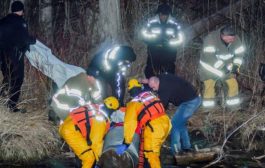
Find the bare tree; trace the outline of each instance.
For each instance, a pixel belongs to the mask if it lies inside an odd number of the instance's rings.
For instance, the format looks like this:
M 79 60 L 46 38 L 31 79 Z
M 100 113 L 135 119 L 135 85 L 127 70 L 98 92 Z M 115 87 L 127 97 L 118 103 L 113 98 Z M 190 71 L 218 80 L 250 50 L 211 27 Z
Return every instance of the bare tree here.
M 118 40 L 118 41 L 123 39 L 123 33 L 121 25 L 120 3 L 120 0 L 99 0 L 100 19 L 100 24 L 102 28 L 101 37 L 101 39 L 109 38 L 113 40 Z
M 39 15 L 39 21 L 40 27 L 43 33 L 44 36 L 45 34 L 45 41 L 50 42 L 52 42 L 53 41 L 52 36 L 53 31 L 52 30 L 52 0 L 39 0 L 39 10 L 40 8 Z

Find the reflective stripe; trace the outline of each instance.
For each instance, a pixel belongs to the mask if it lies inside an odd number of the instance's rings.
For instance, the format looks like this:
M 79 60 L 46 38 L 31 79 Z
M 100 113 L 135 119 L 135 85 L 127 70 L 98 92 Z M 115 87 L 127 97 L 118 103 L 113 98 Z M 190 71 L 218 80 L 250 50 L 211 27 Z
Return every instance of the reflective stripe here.
M 203 103 L 202 103 L 204 107 L 213 107 L 215 105 L 215 101 L 211 100 L 204 100 Z
M 202 61 L 200 61 L 200 64 L 207 70 L 215 74 L 220 77 L 221 77 L 223 76 L 223 72 L 218 70 L 219 69 L 216 69 L 213 67 L 207 64 Z
M 226 100 L 226 104 L 231 106 L 232 105 L 236 105 L 240 103 L 240 99 L 238 98 L 234 98 Z
M 231 71 L 233 67 L 233 64 L 231 62 L 228 66 L 227 64 L 227 69 Z
M 241 65 L 243 61 L 241 61 L 243 60 L 239 58 L 235 58 L 233 61 L 233 63 Z
M 216 50 L 214 46 L 208 46 L 204 48 L 203 51 L 205 52 L 212 53 L 216 52 Z
M 88 102 L 85 102 L 84 98 L 82 96 L 82 92 L 80 90 L 76 89 L 69 89 L 67 85 L 65 85 L 65 87 L 59 90 L 53 97 L 54 98 L 52 98 L 57 107 L 63 110 L 66 110 L 71 111 L 77 108 L 81 105 L 82 106 L 86 104 Z M 75 107 L 71 107 L 67 104 L 64 104 L 60 102 L 57 98 L 59 97 L 57 96 L 63 95 L 64 95 L 64 94 L 70 97 L 73 97 L 77 99 L 78 101 L 78 105 Z
M 100 121 L 104 121 L 105 120 L 103 116 L 96 115 L 95 118 L 96 120 Z
M 117 53 L 120 48 L 121 47 L 117 46 L 112 49 L 111 50 L 108 56 L 108 59 L 114 60 L 116 57 Z
M 148 21 L 148 24 L 156 23 L 156 22 L 160 23 L 160 19 L 157 17 L 154 18 Z
M 236 48 L 234 52 L 235 54 L 239 54 L 245 51 L 245 48 L 242 46 L 238 47 L 237 50 Z
M 91 97 L 95 100 L 96 100 L 96 101 L 101 99 L 102 97 L 102 91 L 101 87 L 102 89 L 101 84 L 99 80 L 96 80 L 96 87 L 93 91 L 92 93 L 92 90 L 92 88 L 89 89 L 91 93 Z
M 231 59 L 234 55 L 232 54 L 228 54 L 224 55 L 216 55 L 216 57 L 220 59 L 225 60 Z
M 104 56 L 103 64 L 106 70 L 110 70 L 111 69 L 110 65 L 108 61 L 108 58 L 107 58 L 109 54 L 109 52 L 112 50 L 110 49 L 108 50 L 107 50 Z
M 152 28 L 151 31 L 153 34 L 160 34 L 161 33 L 161 29 L 159 28 Z
M 176 21 L 174 20 L 172 16 L 169 16 L 168 21 L 167 19 L 167 23 L 173 24 L 177 26 L 178 29 L 180 29 L 180 27 Z
M 174 35 L 174 31 L 175 33 L 174 29 L 170 28 L 169 28 L 167 29 L 166 30 L 166 34 L 169 35 Z
M 142 31 L 142 35 L 145 37 L 143 38 L 153 39 L 157 37 L 157 35 L 149 32 L 145 29 L 143 30 Z
M 178 38 L 174 39 L 170 39 L 169 42 L 170 45 L 177 45 L 181 44 L 184 40 L 184 37 L 182 33 L 178 33 Z
M 219 60 L 214 64 L 214 68 L 219 68 L 225 63 L 223 61 Z

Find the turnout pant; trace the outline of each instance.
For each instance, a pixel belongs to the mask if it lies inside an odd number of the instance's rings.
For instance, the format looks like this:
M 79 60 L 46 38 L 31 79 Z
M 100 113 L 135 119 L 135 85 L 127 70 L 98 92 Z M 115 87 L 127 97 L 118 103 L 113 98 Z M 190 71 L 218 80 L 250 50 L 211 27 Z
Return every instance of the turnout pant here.
M 224 82 L 226 84 L 227 88 L 227 91 L 226 104 L 227 102 L 229 106 L 230 105 L 239 104 L 235 102 L 236 103 L 231 102 L 231 100 L 235 100 L 239 98 L 238 97 L 239 89 L 237 79 L 236 81 L 235 77 L 231 76 L 231 77 L 221 82 Z M 215 101 L 215 95 L 216 97 L 215 89 L 216 81 L 212 79 L 208 79 L 210 80 L 203 81 L 204 85 L 203 96 L 204 101 L 203 104 L 206 101 Z M 232 103 L 229 103 L 230 102 Z

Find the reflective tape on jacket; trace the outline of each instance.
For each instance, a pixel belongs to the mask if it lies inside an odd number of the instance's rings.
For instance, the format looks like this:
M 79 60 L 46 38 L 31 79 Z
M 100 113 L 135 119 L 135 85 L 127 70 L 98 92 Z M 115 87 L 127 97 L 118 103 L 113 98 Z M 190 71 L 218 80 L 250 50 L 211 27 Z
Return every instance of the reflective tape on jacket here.
M 161 116 L 165 115 L 165 110 L 161 101 L 151 92 L 144 92 L 139 95 L 140 96 L 135 97 L 132 101 L 137 101 L 142 103 L 143 105 L 143 109 L 142 107 L 141 111 L 138 111 L 138 118 L 137 116 L 138 123 L 141 128 L 147 125 L 150 121 L 155 119 Z
M 222 71 L 219 70 L 204 62 L 200 60 L 200 63 L 202 66 L 204 68 L 208 71 L 215 74 L 216 75 L 220 77 L 222 77 L 224 75 Z

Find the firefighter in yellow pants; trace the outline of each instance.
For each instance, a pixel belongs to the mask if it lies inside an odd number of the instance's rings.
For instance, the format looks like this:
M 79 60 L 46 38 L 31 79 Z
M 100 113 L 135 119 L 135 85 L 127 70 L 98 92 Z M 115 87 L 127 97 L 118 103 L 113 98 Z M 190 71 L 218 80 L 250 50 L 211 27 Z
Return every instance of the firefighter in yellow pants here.
M 159 98 L 155 96 L 152 92 L 148 91 L 142 91 L 142 85 L 135 79 L 131 79 L 128 84 L 128 89 L 130 94 L 133 98 L 127 105 L 125 116 L 124 125 L 124 144 L 120 145 L 116 147 L 116 154 L 123 154 L 133 140 L 133 136 L 137 128 L 141 128 L 144 138 L 144 155 L 147 160 L 152 168 L 160 168 L 161 166 L 159 157 L 160 155 L 160 150 L 162 145 L 169 133 L 171 128 L 171 123 L 169 117 L 166 115 L 165 110 Z
M 212 32 L 207 36 L 205 38 L 203 42 L 203 49 L 202 54 L 200 60 L 200 65 L 199 69 L 200 79 L 204 84 L 203 99 L 202 103 L 204 107 L 213 107 L 215 104 L 215 85 L 218 80 L 226 84 L 228 90 L 226 100 L 226 105 L 231 106 L 240 104 L 240 100 L 238 96 L 238 83 L 235 77 L 238 73 L 240 67 L 243 62 L 243 58 L 245 49 L 240 39 L 236 34 L 234 29 L 232 25 L 226 25 L 221 28 L 217 30 Z
M 119 104 L 118 100 L 114 97 L 109 97 L 104 100 L 104 104 L 99 105 L 97 104 L 91 104 L 84 106 L 72 111 L 69 115 L 60 126 L 59 131 L 60 134 L 73 151 L 78 157 L 82 162 L 82 168 L 88 168 L 92 167 L 94 163 L 98 160 L 101 154 L 104 140 L 104 136 L 108 130 L 109 126 L 109 117 L 111 113 L 119 108 Z

